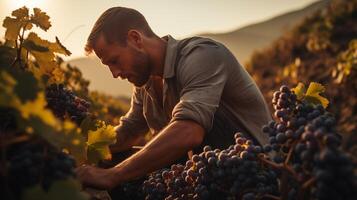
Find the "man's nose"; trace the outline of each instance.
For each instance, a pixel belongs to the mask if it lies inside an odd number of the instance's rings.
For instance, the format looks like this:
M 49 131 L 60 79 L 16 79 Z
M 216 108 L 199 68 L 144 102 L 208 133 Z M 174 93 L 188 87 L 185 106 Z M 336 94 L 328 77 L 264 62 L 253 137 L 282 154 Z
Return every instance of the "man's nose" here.
M 121 75 L 121 72 L 111 67 L 110 66 L 110 70 L 112 74 L 113 78 L 116 78 Z

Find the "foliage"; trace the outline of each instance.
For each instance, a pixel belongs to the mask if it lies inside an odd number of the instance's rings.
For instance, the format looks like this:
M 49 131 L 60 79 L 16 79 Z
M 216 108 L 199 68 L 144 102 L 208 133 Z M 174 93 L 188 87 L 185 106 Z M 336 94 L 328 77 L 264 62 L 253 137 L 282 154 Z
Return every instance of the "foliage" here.
M 54 115 L 46 94 L 47 90 L 51 86 L 59 84 L 64 85 L 83 98 L 90 99 L 88 87 L 89 82 L 82 77 L 82 73 L 76 67 L 69 65 L 63 66 L 63 61 L 59 54 L 67 56 L 71 54 L 61 43 L 56 36 L 54 43 L 41 38 L 34 32 L 29 32 L 35 25 L 46 32 L 52 26 L 48 15 L 37 8 L 33 8 L 33 13 L 29 14 L 28 8 L 23 7 L 12 12 L 12 16 L 5 18 L 3 25 L 6 29 L 5 42 L 0 44 L 0 93 L 1 127 L 0 131 L 1 162 L 6 164 L 0 171 L 1 178 L 7 180 L 7 166 L 12 166 L 12 156 L 13 146 L 22 146 L 40 142 L 45 149 L 52 148 L 65 152 L 74 157 L 78 166 L 82 163 L 96 163 L 101 160 L 112 158 L 108 147 L 116 141 L 114 128 L 103 121 L 95 119 L 95 115 L 89 115 L 84 125 L 80 126 L 72 122 L 72 118 L 67 114 L 61 119 Z M 53 184 L 46 193 L 42 188 L 37 186 L 25 194 L 21 190 L 19 194 L 24 194 L 25 199 L 41 198 L 46 199 L 52 199 L 61 192 L 61 196 L 55 198 L 78 199 L 87 199 L 88 197 L 79 192 L 80 188 L 75 180 L 66 180 Z M 71 100 L 80 106 L 78 102 L 85 103 L 85 101 L 70 92 L 73 98 L 66 96 L 57 96 L 67 101 Z M 114 114 L 123 114 L 123 110 L 117 111 L 118 106 L 113 109 Z M 10 198 L 11 193 L 8 189 L 4 194 Z M 75 107 L 71 107 L 70 114 L 74 112 Z M 8 188 L 7 183 L 0 182 L 5 185 L 4 189 Z M 106 102 L 106 97 L 102 97 L 102 102 Z M 115 102 L 114 98 L 111 103 Z
M 313 80 L 327 86 L 326 95 L 330 99 L 329 111 L 336 114 L 336 117 L 340 125 L 338 129 L 342 132 L 346 142 L 344 144 L 345 148 L 351 148 L 357 140 L 357 123 L 357 98 L 356 47 L 357 29 L 355 25 L 357 22 L 357 1 L 332 0 L 327 7 L 317 12 L 313 15 L 307 18 L 292 30 L 284 35 L 267 48 L 254 53 L 249 63 L 247 63 L 247 68 L 261 89 L 267 101 L 271 98 L 273 89 L 284 83 L 290 86 L 298 84 L 300 82 L 307 82 Z

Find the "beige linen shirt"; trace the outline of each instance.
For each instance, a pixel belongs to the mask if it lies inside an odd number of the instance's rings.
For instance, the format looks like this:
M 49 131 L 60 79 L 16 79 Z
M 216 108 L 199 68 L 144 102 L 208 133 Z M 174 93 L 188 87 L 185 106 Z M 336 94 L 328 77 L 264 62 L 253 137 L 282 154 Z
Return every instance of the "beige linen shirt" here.
M 177 120 L 187 119 L 195 121 L 203 127 L 208 134 L 212 128 L 215 116 L 221 115 L 240 130 L 242 130 L 254 138 L 261 144 L 267 143 L 268 137 L 261 132 L 261 127 L 266 124 L 271 120 L 271 116 L 263 96 L 255 83 L 247 72 L 239 63 L 230 51 L 222 44 L 207 38 L 195 37 L 189 38 L 182 40 L 176 40 L 169 35 L 164 37 L 167 41 L 167 45 L 163 76 L 163 105 L 159 105 L 152 81 L 150 80 L 142 87 L 136 87 L 134 89 L 131 101 L 131 108 L 125 116 L 121 117 L 118 132 L 122 131 L 132 134 L 137 134 L 149 131 L 154 134 L 156 134 L 171 122 Z M 219 135 L 211 135 L 211 140 L 219 141 L 221 139 Z M 233 133 L 229 137 L 233 140 Z

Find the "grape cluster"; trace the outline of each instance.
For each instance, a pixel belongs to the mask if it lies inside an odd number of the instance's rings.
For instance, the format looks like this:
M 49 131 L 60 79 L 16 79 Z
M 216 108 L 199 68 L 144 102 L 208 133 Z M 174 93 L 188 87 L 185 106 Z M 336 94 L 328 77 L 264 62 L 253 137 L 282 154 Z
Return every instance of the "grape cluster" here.
M 79 125 L 89 114 L 88 110 L 90 106 L 89 102 L 83 99 L 78 97 L 71 91 L 65 88 L 63 84 L 51 84 L 46 90 L 46 98 L 48 103 L 47 107 L 51 109 L 55 115 L 57 117 L 63 120 L 67 116 L 73 121 Z
M 279 164 L 283 162 L 290 168 L 292 172 L 289 182 L 288 194 L 287 198 L 292 200 L 297 199 L 347 199 L 354 196 L 352 190 L 345 188 L 356 188 L 356 176 L 353 175 L 353 162 L 337 148 L 341 145 L 341 138 L 335 129 L 336 121 L 333 115 L 327 112 L 322 105 L 314 105 L 306 101 L 297 99 L 295 94 L 286 86 L 282 86 L 279 91 L 275 92 L 272 102 L 275 110 L 274 115 L 278 121 L 272 121 L 262 128 L 263 132 L 269 135 L 269 144 L 265 145 L 263 149 L 265 153 L 274 151 L 273 161 Z M 302 187 L 303 183 L 312 185 L 307 189 Z M 346 187 L 340 187 L 335 184 L 342 185 Z M 339 179 L 343 184 L 337 183 Z
M 11 155 L 9 155 L 8 169 L 8 173 L 7 177 L 10 187 L 12 191 L 15 196 L 15 199 L 19 199 L 21 194 L 26 188 L 39 184 L 46 190 L 48 190 L 53 182 L 59 180 L 64 180 L 75 176 L 74 167 L 75 169 L 75 162 L 73 158 L 66 154 L 58 151 L 48 146 L 46 147 L 41 144 L 26 144 L 13 151 Z
M 276 119 L 262 127 L 262 132 L 269 135 L 269 143 L 262 147 L 254 145 L 252 141 L 244 137 L 242 133 L 236 133 L 235 138 L 235 144 L 230 146 L 226 149 L 213 149 L 209 146 L 205 146 L 202 153 L 195 155 L 183 165 L 178 164 L 172 165 L 170 169 L 165 169 L 152 173 L 143 184 L 143 191 L 147 199 L 241 199 L 245 200 L 262 199 L 282 199 L 295 200 L 310 199 L 314 200 L 343 199 L 356 199 L 357 178 L 354 172 L 356 165 L 349 156 L 340 150 L 341 138 L 336 129 L 336 120 L 332 114 L 326 111 L 321 104 L 312 104 L 309 100 L 302 98 L 297 98 L 296 94 L 286 86 L 282 86 L 274 95 L 272 102 L 275 110 L 274 115 Z
M 262 198 L 267 194 L 276 194 L 278 190 L 277 183 L 277 175 L 272 169 L 262 164 L 259 159 L 262 152 L 262 148 L 253 144 L 253 141 L 245 138 L 242 133 L 235 133 L 235 144 L 230 146 L 226 149 L 222 150 L 218 149 L 213 149 L 209 146 L 205 146 L 202 153 L 194 155 L 183 165 L 172 165 L 171 169 L 161 170 L 150 175 L 149 179 L 143 183 L 143 190 L 146 195 L 146 199 L 239 199 L 247 200 L 252 199 Z

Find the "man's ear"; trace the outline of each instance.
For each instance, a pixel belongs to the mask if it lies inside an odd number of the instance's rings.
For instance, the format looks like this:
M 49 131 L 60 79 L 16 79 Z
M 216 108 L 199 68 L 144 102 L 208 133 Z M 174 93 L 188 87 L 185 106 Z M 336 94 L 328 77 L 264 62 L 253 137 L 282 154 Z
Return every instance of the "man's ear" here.
M 143 34 L 137 30 L 133 29 L 132 29 L 128 31 L 127 39 L 128 43 L 132 43 L 135 46 L 139 48 L 142 48 L 143 44 Z

